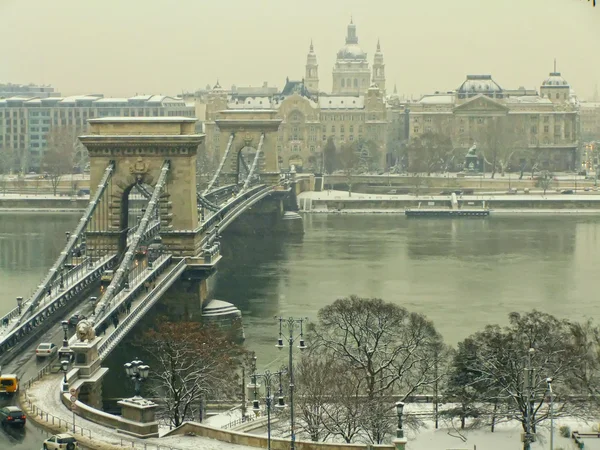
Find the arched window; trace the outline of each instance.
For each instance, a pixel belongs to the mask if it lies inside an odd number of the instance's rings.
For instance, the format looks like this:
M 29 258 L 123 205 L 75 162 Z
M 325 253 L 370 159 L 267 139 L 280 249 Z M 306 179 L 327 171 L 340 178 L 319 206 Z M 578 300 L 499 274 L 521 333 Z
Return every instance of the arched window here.
M 355 78 L 354 81 L 354 87 L 357 88 L 358 88 L 358 79 Z
M 346 82 L 347 83 L 347 87 L 351 87 L 352 86 L 351 81 L 351 80 L 349 77 Z
M 345 87 L 345 79 L 342 78 L 341 81 L 341 87 Z
M 556 93 L 556 99 L 559 99 L 559 93 Z

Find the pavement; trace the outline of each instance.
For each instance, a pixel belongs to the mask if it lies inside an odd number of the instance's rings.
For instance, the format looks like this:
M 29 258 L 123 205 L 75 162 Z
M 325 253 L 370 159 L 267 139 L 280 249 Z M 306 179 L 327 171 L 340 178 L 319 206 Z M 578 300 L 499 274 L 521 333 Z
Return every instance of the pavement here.
M 120 448 L 124 445 L 128 447 L 145 448 L 151 450 L 160 446 L 168 446 L 175 450 L 255 450 L 255 447 L 237 445 L 197 436 L 175 436 L 159 438 L 138 439 L 119 433 L 114 429 L 100 425 L 77 416 L 75 420 L 76 428 L 80 434 L 79 427 L 84 428 L 84 436 L 77 434 L 77 439 L 86 447 L 103 450 L 107 449 Z M 62 377 L 61 373 L 47 376 L 31 386 L 26 392 L 21 394 L 21 404 L 31 420 L 35 420 L 39 425 L 58 432 L 58 418 L 63 426 L 62 431 L 65 431 L 64 422 L 72 424 L 73 413 L 61 403 L 60 396 Z M 33 405 L 40 410 L 48 413 L 50 415 L 33 414 Z M 88 436 L 91 431 L 91 440 Z

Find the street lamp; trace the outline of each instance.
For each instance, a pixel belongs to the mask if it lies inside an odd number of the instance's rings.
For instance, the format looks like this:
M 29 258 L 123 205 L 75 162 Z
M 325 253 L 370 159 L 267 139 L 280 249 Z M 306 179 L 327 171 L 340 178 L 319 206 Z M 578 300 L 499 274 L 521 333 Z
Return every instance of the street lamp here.
M 61 371 L 62 371 L 64 375 L 63 382 L 63 392 L 67 392 L 68 390 L 67 377 L 67 373 L 69 364 L 69 360 L 62 360 L 60 364 L 61 364 Z
M 68 339 L 68 321 L 64 320 L 61 323 L 62 328 L 64 333 L 62 347 L 58 353 L 61 361 L 65 361 L 70 362 L 73 360 L 73 353 L 69 346 Z
M 280 410 L 286 407 L 282 392 L 281 375 L 286 372 L 284 367 L 280 371 L 272 373 L 268 369 L 262 374 L 253 374 L 254 379 L 259 378 L 263 378 L 265 382 L 265 386 L 266 390 L 265 395 L 265 403 L 267 411 L 267 449 L 271 450 L 271 408 L 274 402 L 274 397 L 271 389 L 273 376 L 279 376 L 279 395 L 277 404 L 273 406 Z M 253 401 L 253 409 L 256 413 L 260 411 L 260 402 L 256 397 Z
M 523 441 L 523 450 L 531 450 L 531 443 L 535 442 L 535 435 L 532 431 L 532 417 L 534 408 L 533 405 L 533 387 L 534 376 L 533 374 L 534 370 L 532 366 L 532 359 L 535 352 L 535 348 L 530 348 L 528 352 L 527 366 L 526 370 L 527 374 L 524 380 L 527 389 L 525 391 L 527 396 L 526 415 L 526 430 Z
M 396 437 L 399 439 L 405 438 L 404 437 L 402 419 L 403 410 L 404 406 L 404 403 L 399 401 L 395 403 L 396 411 L 398 419 L 398 423 L 396 433 Z
M 548 377 L 546 380 L 548 392 L 549 393 L 550 409 L 549 416 L 550 414 L 550 450 L 554 450 L 554 423 L 553 406 L 553 402 L 554 398 L 553 397 L 552 384 L 553 378 Z
M 295 428 L 294 405 L 294 387 L 293 364 L 293 345 L 295 340 L 299 338 L 299 343 L 298 348 L 302 351 L 306 349 L 303 333 L 303 323 L 309 319 L 307 318 L 296 319 L 292 317 L 285 319 L 283 317 L 279 317 L 279 329 L 280 327 L 278 340 L 276 347 L 280 350 L 284 347 L 283 340 L 283 328 L 284 324 L 288 328 L 289 332 L 288 342 L 289 350 L 288 373 L 290 378 L 289 385 L 290 409 L 290 427 L 291 439 L 290 450 L 295 450 Z M 300 328 L 300 332 L 299 336 L 294 337 L 294 330 L 299 323 Z
M 20 296 L 16 298 L 18 310 L 18 311 L 19 316 L 22 312 L 23 297 L 20 297 Z
M 136 357 L 136 359 L 129 363 L 123 364 L 127 375 L 134 381 L 135 393 L 135 397 L 140 397 L 141 382 L 142 383 L 148 378 L 150 366 L 142 364 L 144 363 Z

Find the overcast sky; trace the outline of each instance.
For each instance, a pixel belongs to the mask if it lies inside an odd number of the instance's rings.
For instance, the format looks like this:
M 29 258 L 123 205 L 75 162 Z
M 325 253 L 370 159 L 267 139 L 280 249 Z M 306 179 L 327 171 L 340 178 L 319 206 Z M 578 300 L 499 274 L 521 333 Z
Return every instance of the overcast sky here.
M 580 96 L 591 97 L 600 77 L 600 8 L 582 0 L 301 0 L 52 0 L 0 0 L 0 82 L 50 84 L 64 94 L 101 93 L 111 96 L 126 96 L 142 93 L 175 94 L 214 84 L 217 77 L 224 87 L 258 85 L 265 81 L 282 89 L 286 76 L 297 79 L 303 78 L 307 51 L 312 37 L 318 58 L 321 89 L 330 90 L 336 53 L 343 43 L 351 14 L 357 27 L 359 42 L 371 64 L 378 36 L 384 53 L 389 90 L 396 83 L 400 94 L 415 95 L 457 88 L 468 73 L 490 73 L 501 86 L 507 88 L 536 88 L 552 69 L 553 59 L 557 58 L 559 70 Z

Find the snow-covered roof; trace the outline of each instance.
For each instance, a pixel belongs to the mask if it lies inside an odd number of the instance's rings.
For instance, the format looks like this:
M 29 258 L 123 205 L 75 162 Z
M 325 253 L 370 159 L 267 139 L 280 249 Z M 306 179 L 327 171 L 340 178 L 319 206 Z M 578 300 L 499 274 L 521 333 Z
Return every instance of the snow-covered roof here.
M 94 102 L 98 104 L 105 103 L 127 103 L 129 99 L 125 98 L 101 98 L 97 100 Z
M 452 104 L 455 102 L 455 98 L 454 94 L 433 94 L 431 95 L 426 95 L 422 97 L 418 103 L 425 104 Z
M 100 123 L 123 122 L 195 122 L 198 120 L 196 118 L 173 116 L 165 117 L 167 116 L 149 117 L 140 116 L 136 117 L 106 117 L 90 119 L 89 122 L 92 123 Z
M 593 109 L 600 108 L 600 102 L 580 102 L 579 105 L 581 109 Z
M 531 95 L 526 96 L 512 96 L 505 99 L 504 100 L 505 103 L 532 104 L 552 104 L 551 100 L 547 98 Z
M 233 109 L 272 109 L 271 99 L 268 97 L 248 97 L 244 99 L 229 100 L 228 104 L 228 108 Z
M 365 105 L 364 98 L 363 96 L 356 97 L 352 96 L 323 96 L 319 98 L 319 105 L 321 109 L 363 109 Z

